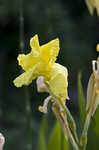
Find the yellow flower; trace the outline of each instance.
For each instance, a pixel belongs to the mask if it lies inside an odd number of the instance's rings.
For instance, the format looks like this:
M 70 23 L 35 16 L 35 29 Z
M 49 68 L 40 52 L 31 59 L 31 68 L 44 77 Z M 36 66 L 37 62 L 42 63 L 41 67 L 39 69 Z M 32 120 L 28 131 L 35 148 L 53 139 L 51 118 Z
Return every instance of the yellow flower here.
M 93 15 L 94 11 L 94 9 L 96 9 L 98 16 L 99 14 L 99 0 L 85 0 L 87 6 L 91 15 Z
M 43 86 L 43 89 L 47 89 L 46 88 L 44 85 L 46 83 L 48 83 L 48 90 L 45 90 L 48 92 L 53 95 L 62 102 L 66 103 L 65 102 L 66 98 L 68 98 L 67 87 L 68 87 L 68 83 L 67 76 L 68 78 L 68 73 L 67 69 L 63 66 L 57 63 L 55 63 L 56 58 L 59 52 L 59 40 L 57 39 L 53 40 L 50 42 L 46 44 L 41 46 L 39 44 L 38 37 L 36 34 L 30 41 L 31 51 L 30 53 L 26 55 L 24 54 L 19 54 L 18 59 L 17 57 L 19 65 L 23 68 L 24 72 L 18 77 L 14 80 L 14 83 L 16 87 L 20 87 L 24 85 L 28 85 L 36 78 L 40 76 L 43 76 L 44 80 L 44 84 L 42 84 L 38 85 L 40 90 Z
M 18 59 L 17 57 L 19 65 L 23 68 L 24 72 L 23 74 L 22 74 L 14 80 L 14 83 L 16 87 L 20 87 L 24 85 L 29 85 L 32 81 L 33 80 L 39 76 L 43 76 L 47 78 L 45 79 L 49 79 L 51 75 L 51 69 L 54 63 L 59 52 L 59 42 L 58 38 L 47 43 L 47 44 L 40 46 L 39 43 L 38 36 L 36 35 L 32 38 L 31 38 L 30 42 L 31 52 L 28 54 L 27 55 L 23 54 L 19 54 Z

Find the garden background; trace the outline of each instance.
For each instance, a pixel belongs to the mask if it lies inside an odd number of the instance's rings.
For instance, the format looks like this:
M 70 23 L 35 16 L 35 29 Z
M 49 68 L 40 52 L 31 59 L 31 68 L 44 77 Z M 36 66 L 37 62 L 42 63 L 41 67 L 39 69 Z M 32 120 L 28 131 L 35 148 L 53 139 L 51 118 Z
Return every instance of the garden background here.
M 69 83 L 69 93 L 70 101 L 67 101 L 67 105 L 74 116 L 79 125 L 79 114 L 77 98 L 77 76 L 79 71 L 82 71 L 82 82 L 85 96 L 86 96 L 86 92 L 88 80 L 92 70 L 92 60 L 96 59 L 98 55 L 96 52 L 96 44 L 99 43 L 99 16 L 98 18 L 95 11 L 94 16 L 91 16 L 89 13 L 84 0 L 23 0 L 24 20 L 24 34 L 25 48 L 25 52 L 28 53 L 30 49 L 29 42 L 30 38 L 36 34 L 39 34 L 40 44 L 43 44 L 57 37 L 60 39 L 60 53 L 58 57 L 57 61 L 68 68 L 69 76 L 68 75 Z M 13 86 L 13 81 L 20 73 L 20 68 L 17 64 L 17 56 L 20 52 L 19 46 L 20 16 L 20 0 L 0 0 L 0 130 L 4 135 L 6 139 L 6 143 L 4 149 L 10 150 L 11 149 L 17 150 L 26 149 L 27 132 L 26 123 L 26 103 L 25 99 L 24 88 L 17 88 Z M 33 150 L 37 147 L 40 123 L 44 115 L 38 111 L 38 105 L 42 105 L 43 101 L 47 94 L 39 94 L 37 93 L 35 81 L 33 81 L 33 84 L 29 86 L 28 90 L 30 99 L 31 107 L 31 134 L 32 138 Z M 99 142 L 99 133 L 98 135 L 90 129 L 89 133 L 89 137 L 88 146 L 90 150 L 98 150 Z M 47 115 L 48 120 L 49 136 L 54 124 L 55 119 L 50 109 Z M 92 126 L 96 123 L 94 122 Z

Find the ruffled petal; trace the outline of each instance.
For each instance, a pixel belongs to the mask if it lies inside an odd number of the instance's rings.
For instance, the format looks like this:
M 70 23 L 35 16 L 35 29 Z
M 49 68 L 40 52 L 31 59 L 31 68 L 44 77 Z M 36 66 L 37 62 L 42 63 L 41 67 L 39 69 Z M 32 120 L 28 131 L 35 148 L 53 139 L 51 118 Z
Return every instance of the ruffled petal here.
M 24 85 L 29 85 L 32 81 L 33 80 L 38 76 L 34 73 L 34 68 L 31 68 L 31 69 L 23 73 L 19 76 L 13 81 L 15 86 L 18 87 L 22 87 Z
M 28 70 L 33 67 L 36 63 L 41 61 L 40 46 L 39 47 L 38 35 L 35 35 L 32 39 L 31 37 L 30 44 L 31 48 L 32 48 L 30 53 L 25 55 L 26 54 L 22 54 L 18 55 L 18 59 L 17 57 L 19 65 L 23 68 L 23 70 L 27 71 Z
M 47 64 L 48 62 L 48 65 L 52 66 L 55 61 L 57 56 L 58 56 L 59 50 L 60 49 L 59 46 L 59 39 L 58 38 L 56 39 L 51 41 L 44 45 L 40 47 L 43 57 L 43 59 Z
M 15 86 L 18 87 L 22 87 L 24 85 L 29 85 L 32 81 L 33 80 L 39 76 L 43 76 L 48 80 L 50 77 L 50 72 L 47 66 L 46 65 L 46 64 L 40 62 L 38 63 L 33 67 L 22 74 L 13 81 Z
M 33 67 L 36 63 L 40 61 L 40 58 L 39 57 L 35 57 L 37 56 L 32 54 L 34 53 L 30 53 L 26 55 L 24 54 L 19 54 L 17 59 L 19 64 L 23 69 L 24 70 L 26 71 Z
M 39 51 L 40 50 L 39 41 L 37 33 L 33 38 L 30 39 L 30 46 L 31 48 L 36 50 Z
M 61 65 L 57 63 L 55 63 L 52 68 L 51 79 L 49 81 L 49 87 L 52 93 L 59 99 L 65 102 L 65 101 L 68 96 L 67 88 L 68 86 L 68 78 L 67 80 L 68 74 L 67 69 Z

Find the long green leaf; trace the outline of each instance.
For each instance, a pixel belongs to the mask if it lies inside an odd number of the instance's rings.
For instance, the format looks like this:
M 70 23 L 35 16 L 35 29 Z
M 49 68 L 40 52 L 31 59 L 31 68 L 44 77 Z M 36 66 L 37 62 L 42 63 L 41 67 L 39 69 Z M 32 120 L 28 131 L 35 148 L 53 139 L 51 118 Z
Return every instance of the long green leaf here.
M 63 136 L 63 150 L 69 150 L 69 144 L 64 135 Z
M 81 80 L 81 72 L 79 72 L 78 75 L 77 87 L 78 91 L 78 100 L 79 106 L 80 118 L 82 126 L 82 129 L 85 121 L 86 113 L 85 99 L 83 92 L 83 90 Z
M 88 137 L 87 150 L 98 150 L 99 148 L 99 107 L 98 107 L 94 115 L 91 120 L 91 122 L 88 133 Z
M 99 106 L 96 111 L 95 117 L 95 121 L 94 128 L 96 132 L 96 133 L 99 137 Z
M 48 150 L 61 150 L 61 131 L 59 123 L 56 123 L 54 127 L 50 136 L 50 138 L 48 144 Z
M 47 122 L 45 116 L 42 120 L 40 128 L 39 137 L 38 141 L 37 150 L 47 150 L 46 138 L 47 124 Z
M 63 137 L 61 131 L 62 133 L 62 131 L 59 123 L 57 121 L 51 133 L 48 144 L 48 150 L 69 150 L 69 145 L 64 136 L 63 134 Z

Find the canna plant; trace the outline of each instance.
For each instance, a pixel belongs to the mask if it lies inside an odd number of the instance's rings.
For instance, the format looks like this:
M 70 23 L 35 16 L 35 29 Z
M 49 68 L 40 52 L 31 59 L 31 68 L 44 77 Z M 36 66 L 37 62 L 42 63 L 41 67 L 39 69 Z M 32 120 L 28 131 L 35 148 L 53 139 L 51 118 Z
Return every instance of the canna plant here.
M 40 46 L 39 42 L 38 35 L 36 35 L 30 39 L 30 44 L 31 50 L 29 54 L 19 54 L 17 59 L 19 64 L 22 68 L 24 72 L 20 75 L 13 81 L 15 86 L 18 87 L 27 86 L 32 83 L 32 80 L 36 79 L 37 87 L 38 92 L 45 92 L 49 93 L 49 95 L 44 101 L 43 106 L 39 106 L 39 111 L 40 111 L 46 114 L 47 112 L 48 103 L 51 102 L 51 108 L 63 131 L 66 141 L 70 141 L 71 144 L 74 150 L 86 150 L 88 131 L 90 125 L 91 119 L 95 114 L 96 109 L 99 103 L 99 85 L 98 87 L 99 79 L 99 59 L 98 57 L 97 61 L 93 61 L 92 65 L 93 69 L 93 72 L 89 80 L 87 92 L 87 102 L 85 106 L 85 102 L 82 98 L 80 101 L 80 112 L 83 117 L 81 118 L 82 122 L 82 132 L 79 139 L 78 137 L 75 120 L 68 109 L 66 105 L 66 99 L 69 99 L 68 94 L 68 72 L 67 68 L 55 62 L 59 52 L 60 47 L 59 44 L 59 39 L 57 38 L 41 46 Z M 79 77 L 78 82 L 78 87 L 81 86 L 80 79 Z M 81 91 L 78 91 L 79 95 L 78 96 L 82 95 Z M 99 46 L 97 46 L 97 51 L 99 48 Z M 59 131 L 57 130 L 57 132 L 61 132 Z M 44 148 L 45 150 L 45 145 Z

